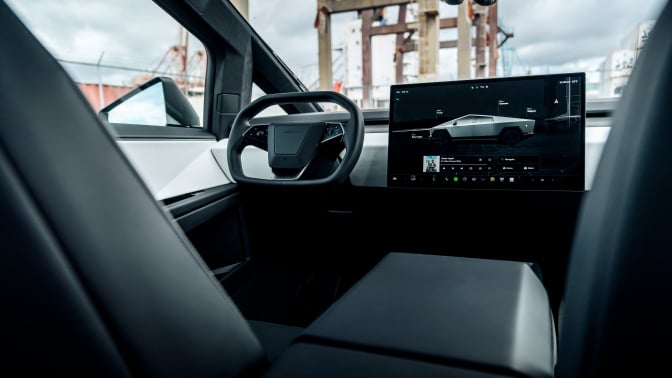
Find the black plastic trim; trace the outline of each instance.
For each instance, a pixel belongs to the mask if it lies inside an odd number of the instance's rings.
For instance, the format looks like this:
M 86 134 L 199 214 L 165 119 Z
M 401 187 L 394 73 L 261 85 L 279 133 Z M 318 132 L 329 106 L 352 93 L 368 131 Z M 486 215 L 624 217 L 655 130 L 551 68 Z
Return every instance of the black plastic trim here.
M 202 206 L 196 207 L 193 211 L 185 213 L 181 216 L 175 217 L 177 222 L 184 232 L 187 232 L 206 222 L 215 216 L 223 212 L 236 206 L 240 203 L 240 194 L 236 191 L 211 202 L 207 202 Z
M 111 129 L 117 139 L 191 139 L 216 140 L 215 136 L 203 128 L 198 128 L 171 126 L 153 126 L 143 125 L 121 124 L 110 124 Z
M 186 214 L 203 207 L 220 199 L 237 194 L 238 192 L 238 186 L 235 184 L 227 184 L 215 187 L 196 192 L 162 200 L 163 203 L 174 218 L 178 218 Z

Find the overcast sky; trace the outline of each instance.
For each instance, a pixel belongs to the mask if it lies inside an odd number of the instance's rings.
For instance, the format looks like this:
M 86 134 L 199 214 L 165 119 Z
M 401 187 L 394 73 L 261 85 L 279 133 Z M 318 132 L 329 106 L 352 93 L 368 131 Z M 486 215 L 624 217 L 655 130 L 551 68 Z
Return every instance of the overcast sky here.
M 639 22 L 655 19 L 665 0 L 499 0 L 499 24 L 515 34 L 504 47 L 515 48 L 517 69 L 530 68 L 537 72 L 582 71 L 594 71 L 607 54 L 616 49 L 625 35 L 633 31 Z M 62 60 L 95 63 L 102 57 L 102 64 L 146 69 L 151 70 L 156 66 L 169 47 L 177 42 L 178 28 L 167 15 L 150 1 L 130 0 L 95 1 L 91 0 L 7 0 L 10 5 L 57 58 Z M 317 36 L 313 24 L 315 18 L 316 0 L 249 0 L 250 22 L 270 45 L 298 75 L 306 78 L 317 69 Z M 355 12 L 333 15 L 334 48 L 342 43 L 346 23 L 357 17 Z M 454 51 L 441 51 L 442 79 L 453 79 L 455 68 Z M 69 64 L 67 68 L 80 81 L 96 82 L 96 69 Z M 102 71 L 103 81 L 112 82 L 119 81 L 123 72 L 108 69 Z M 440 3 L 441 18 L 455 16 L 455 7 Z M 441 39 L 454 39 L 454 31 L 444 31 Z M 390 10 L 389 14 L 391 23 L 396 22 L 396 12 Z M 199 47 L 191 40 L 192 50 Z
M 594 71 L 607 54 L 618 48 L 623 37 L 634 30 L 640 22 L 656 18 L 665 1 L 661 0 L 498 0 L 499 24 L 514 34 L 514 38 L 509 39 L 503 47 L 515 49 L 517 68 L 522 72 L 523 68 L 531 68 L 537 72 L 575 70 Z M 305 0 L 268 1 L 250 0 L 250 22 L 278 53 L 296 71 L 317 64 L 317 33 L 312 29 L 315 16 L 315 1 Z M 334 23 L 332 33 L 336 47 L 346 31 L 344 26 L 349 20 L 356 19 L 356 12 L 333 15 Z M 444 79 L 454 79 L 457 53 L 453 50 L 441 52 L 441 68 Z M 440 17 L 455 17 L 456 7 L 440 2 Z M 443 31 L 442 39 L 455 39 L 456 31 Z M 292 22 L 275 22 L 284 17 L 292 17 Z M 396 14 L 392 15 L 391 23 L 396 22 Z

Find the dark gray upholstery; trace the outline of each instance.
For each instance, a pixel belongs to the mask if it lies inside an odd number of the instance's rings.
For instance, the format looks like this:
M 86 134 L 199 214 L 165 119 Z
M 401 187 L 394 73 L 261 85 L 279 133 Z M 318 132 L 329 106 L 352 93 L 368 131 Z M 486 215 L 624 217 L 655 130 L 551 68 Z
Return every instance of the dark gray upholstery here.
M 390 253 L 338 301 L 308 327 L 302 336 L 302 340 L 351 347 L 412 358 L 469 367 L 483 371 L 496 371 L 526 376 L 551 376 L 555 365 L 554 332 L 552 316 L 546 292 L 541 282 L 528 264 L 523 262 L 403 253 Z
M 263 321 L 251 320 L 247 320 L 261 344 L 269 361 L 275 360 L 304 330 L 304 328 Z
M 672 221 L 672 37 L 672 6 L 669 2 L 658 20 L 639 58 L 613 118 L 612 130 L 603 152 L 591 190 L 586 196 L 581 211 L 570 262 L 564 303 L 561 310 L 559 348 L 558 377 L 622 376 L 625 371 L 633 376 L 657 376 L 669 369 L 668 343 L 672 336 L 669 311 L 672 306 Z
M 51 376 L 97 375 L 122 375 L 176 377 L 238 376 L 264 361 L 260 344 L 228 296 L 208 273 L 203 263 L 181 231 L 159 206 L 66 73 L 19 21 L 3 2 L 0 6 L 0 44 L 6 49 L 0 56 L 1 117 L 0 146 L 2 230 L 0 262 L 3 305 L 0 333 L 5 354 L 0 369 Z
M 311 377 L 330 378 L 334 377 L 363 378 L 381 377 L 392 378 L 410 378 L 414 377 L 439 378 L 492 378 L 510 376 L 469 370 L 455 367 L 396 357 L 358 350 L 351 350 L 313 344 L 299 343 L 294 345 L 276 361 L 263 377 L 270 378 L 293 377 L 291 378 Z

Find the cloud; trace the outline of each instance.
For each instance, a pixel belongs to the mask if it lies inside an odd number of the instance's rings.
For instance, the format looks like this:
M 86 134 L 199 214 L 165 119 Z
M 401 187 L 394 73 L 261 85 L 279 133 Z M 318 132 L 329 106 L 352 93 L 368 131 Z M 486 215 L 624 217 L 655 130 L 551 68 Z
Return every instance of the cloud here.
M 179 29 L 175 21 L 151 1 L 124 0 L 106 1 L 66 0 L 8 0 L 9 4 L 55 56 L 61 59 L 95 63 L 103 53 L 103 64 L 152 69 L 171 46 L 177 43 Z M 499 24 L 515 34 L 504 46 L 517 54 L 516 64 L 539 70 L 563 67 L 578 67 L 577 62 L 596 62 L 618 47 L 624 36 L 633 30 L 639 22 L 655 18 L 664 4 L 664 0 L 635 1 L 628 0 L 499 0 Z M 317 33 L 313 26 L 317 8 L 317 0 L 291 0 L 275 1 L 249 0 L 250 22 L 269 45 L 298 75 L 314 81 L 318 59 L 317 54 L 318 46 Z M 356 12 L 332 15 L 332 47 L 342 45 L 347 23 L 357 18 Z M 454 59 L 454 52 L 441 52 L 441 78 L 452 78 L 455 65 L 443 58 Z M 69 71 L 87 80 L 96 80 L 96 69 L 70 66 Z M 441 17 L 454 17 L 457 8 L 440 2 Z M 108 69 L 102 71 L 105 80 L 118 80 L 122 72 Z M 194 38 L 190 38 L 190 51 L 201 48 Z M 392 8 L 387 12 L 392 22 L 396 22 L 396 11 Z
M 288 0 L 286 1 L 251 1 L 249 11 L 249 21 L 258 33 L 284 61 L 290 67 L 296 71 L 304 70 L 308 66 L 318 65 L 318 35 L 314 25 L 317 9 L 317 2 L 312 0 Z M 336 47 L 341 44 L 345 33 L 345 27 L 350 20 L 358 18 L 355 11 L 332 15 L 332 47 Z
M 179 24 L 152 2 L 131 0 L 99 1 L 67 0 L 58 1 L 47 0 L 11 0 L 7 3 L 45 46 L 57 59 L 95 64 L 102 57 L 101 64 L 134 68 L 141 70 L 153 70 L 169 48 L 178 43 Z M 90 80 L 95 69 L 70 65 L 69 72 L 78 71 L 76 75 Z M 115 78 L 119 76 L 118 69 L 111 75 L 113 70 L 104 69 L 104 80 L 119 84 Z M 202 45 L 192 36 L 189 41 L 191 52 L 202 49 Z
M 573 61 L 606 56 L 612 51 L 619 48 L 621 40 L 637 26 L 640 22 L 656 18 L 664 4 L 664 0 L 635 1 L 631 0 L 597 0 L 593 1 L 579 0 L 501 0 L 499 4 L 499 22 L 508 31 L 513 31 L 515 37 L 507 41 L 506 47 L 515 48 L 522 61 L 531 66 L 539 66 L 567 64 Z
M 664 0 L 635 1 L 629 0 L 500 0 L 498 5 L 500 25 L 508 31 L 514 31 L 514 37 L 508 40 L 504 47 L 514 50 L 516 57 L 517 72 L 558 70 L 582 67 L 600 61 L 613 50 L 618 48 L 623 37 L 634 30 L 638 23 L 646 20 L 655 19 L 664 4 Z M 317 36 L 313 26 L 317 2 L 308 0 L 287 0 L 279 2 L 250 1 L 250 21 L 257 31 L 294 71 L 301 76 L 301 72 L 315 72 L 317 64 Z M 357 17 L 355 12 L 332 15 L 332 46 L 337 46 L 342 40 L 347 22 Z M 454 51 L 447 52 L 441 51 L 441 78 L 455 78 L 455 65 L 444 59 L 455 60 L 456 55 Z M 457 8 L 440 2 L 441 17 L 454 17 Z M 392 7 L 390 13 L 396 22 L 396 13 Z M 597 69 L 598 63 L 589 69 Z

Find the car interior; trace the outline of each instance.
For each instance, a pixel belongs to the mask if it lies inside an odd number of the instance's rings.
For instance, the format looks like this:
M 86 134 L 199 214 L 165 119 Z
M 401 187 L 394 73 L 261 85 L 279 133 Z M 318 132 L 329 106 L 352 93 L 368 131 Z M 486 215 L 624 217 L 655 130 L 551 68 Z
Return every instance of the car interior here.
M 666 370 L 672 258 L 669 253 L 672 177 L 666 141 L 672 140 L 667 112 L 672 94 L 672 5 L 666 3 L 622 95 L 614 104 L 592 103 L 586 100 L 584 72 L 519 77 L 392 85 L 389 110 L 364 110 L 344 95 L 331 91 L 307 91 L 228 1 L 155 0 L 160 7 L 201 39 L 209 52 L 203 128 L 141 126 L 114 122 L 110 111 L 129 98 L 157 84 L 162 86 L 169 116 L 176 124 L 191 124 L 196 116 L 169 78 L 156 78 L 96 114 L 68 74 L 5 3 L 0 4 L 0 40 L 7 51 L 0 56 L 1 113 L 0 142 L 1 263 L 3 376 L 292 377 L 543 377 L 654 376 Z M 158 197 L 129 147 L 134 143 L 174 143 L 181 141 L 209 142 L 198 173 L 216 172 L 216 177 L 183 176 L 182 189 Z M 593 172 L 589 166 L 592 151 L 586 142 L 591 124 L 607 120 L 612 128 Z M 278 105 L 288 114 L 266 116 L 259 113 Z M 252 102 L 252 83 L 268 93 Z M 474 120 L 460 128 L 456 119 L 468 115 Z M 338 104 L 340 111 L 324 111 L 324 103 Z M 491 116 L 508 107 L 507 117 Z

